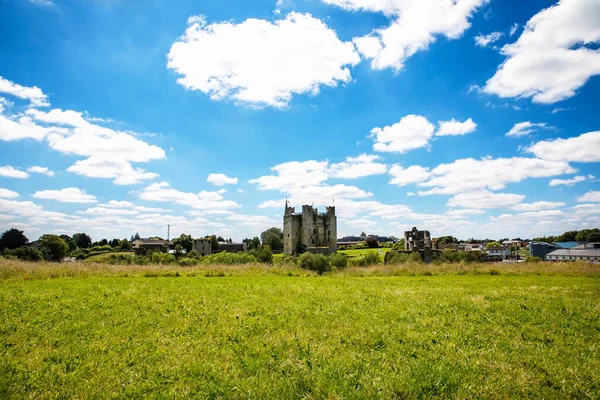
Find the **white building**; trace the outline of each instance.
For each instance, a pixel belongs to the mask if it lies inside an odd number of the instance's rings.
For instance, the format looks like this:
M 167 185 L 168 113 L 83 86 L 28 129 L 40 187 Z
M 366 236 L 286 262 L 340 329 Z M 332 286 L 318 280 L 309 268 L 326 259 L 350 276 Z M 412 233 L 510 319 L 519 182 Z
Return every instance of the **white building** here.
M 559 261 L 584 261 L 598 263 L 600 262 L 600 243 L 590 243 L 582 245 L 569 249 L 559 249 L 547 254 L 546 257 L 546 261 L 558 262 Z

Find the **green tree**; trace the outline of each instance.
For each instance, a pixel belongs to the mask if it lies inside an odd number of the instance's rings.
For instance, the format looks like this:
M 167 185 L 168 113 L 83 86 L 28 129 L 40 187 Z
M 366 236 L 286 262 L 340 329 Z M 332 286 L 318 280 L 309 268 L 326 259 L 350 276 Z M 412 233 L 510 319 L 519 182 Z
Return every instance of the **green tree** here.
M 3 251 L 4 249 L 8 249 L 12 250 L 27 245 L 29 241 L 22 231 L 18 230 L 14 228 L 12 228 L 2 233 L 0 237 L 0 251 Z
M 48 259 L 52 261 L 58 262 L 62 260 L 69 249 L 68 245 L 67 245 L 63 239 L 56 235 L 49 234 L 45 234 L 39 239 L 40 246 L 46 254 Z
M 494 241 L 490 242 L 488 242 L 486 246 L 486 250 L 489 250 L 491 247 L 502 246 L 501 243 Z
M 261 233 L 260 239 L 263 245 L 267 245 L 274 251 L 283 251 L 283 231 L 279 228 L 273 227 Z
M 116 248 L 119 247 L 120 243 L 120 240 L 116 238 L 112 240 L 109 243 L 109 244 L 112 248 Z
M 246 243 L 247 245 L 248 250 L 256 250 L 260 247 L 261 243 L 260 238 L 256 237 L 255 237 L 251 239 L 247 238 L 243 240 L 243 243 Z
M 576 241 L 578 231 L 568 231 L 557 237 L 555 241 L 557 242 L 561 242 Z
M 600 232 L 591 232 L 586 238 L 587 242 L 590 243 L 600 242 Z
M 216 252 L 219 250 L 219 243 L 216 235 L 208 235 L 204 237 L 206 238 L 204 239 L 209 239 L 211 244 L 211 252 L 215 253 Z
M 66 242 L 69 247 L 69 252 L 70 252 L 77 249 L 77 246 L 73 238 L 65 234 L 59 236 Z
M 119 246 L 119 250 L 123 251 L 127 251 L 131 250 L 132 245 L 131 244 L 127 239 L 123 239 L 122 241 L 121 239 Z
M 92 244 L 92 240 L 90 236 L 84 233 L 75 233 L 77 234 L 73 235 L 73 239 L 78 248 L 89 248 Z
M 376 248 L 380 245 L 379 244 L 376 238 L 372 237 L 368 237 L 365 242 L 368 248 Z
M 194 243 L 191 235 L 187 235 L 182 233 L 179 238 L 175 238 L 172 243 L 176 246 L 179 245 L 184 249 L 186 253 L 188 253 L 193 249 Z

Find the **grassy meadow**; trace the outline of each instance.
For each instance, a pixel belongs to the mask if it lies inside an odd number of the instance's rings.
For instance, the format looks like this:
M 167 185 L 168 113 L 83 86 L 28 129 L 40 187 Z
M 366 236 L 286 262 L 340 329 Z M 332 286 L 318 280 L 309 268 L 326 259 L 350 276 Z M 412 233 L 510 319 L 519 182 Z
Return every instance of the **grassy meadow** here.
M 322 276 L 294 267 L 257 265 L 180 267 L 174 266 L 116 266 L 92 263 L 52 264 L 0 260 L 0 398 L 254 398 L 258 399 L 469 398 L 600 398 L 600 281 L 600 266 L 581 263 L 518 265 L 411 265 L 343 269 Z

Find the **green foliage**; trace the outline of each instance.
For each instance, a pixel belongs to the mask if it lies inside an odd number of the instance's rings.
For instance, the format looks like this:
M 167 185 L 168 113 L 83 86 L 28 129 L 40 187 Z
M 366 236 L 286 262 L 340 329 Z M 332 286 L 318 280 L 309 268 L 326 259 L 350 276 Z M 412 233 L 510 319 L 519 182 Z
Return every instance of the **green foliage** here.
M 247 243 L 247 249 L 250 250 L 257 250 L 261 244 L 260 238 L 259 237 L 255 237 L 251 239 L 247 238 L 243 240 L 243 243 Z
M 561 242 L 576 241 L 577 237 L 578 231 L 567 231 L 561 235 L 557 237 L 556 237 L 555 241 L 557 242 Z
M 533 256 L 527 256 L 524 261 L 526 263 L 539 263 L 543 260 L 539 257 Z
M 349 259 L 348 264 L 354 267 L 363 267 L 380 264 L 381 262 L 378 252 L 374 251 L 367 251 L 360 256 Z
M 112 248 L 118 248 L 120 245 L 120 240 L 115 238 L 110 241 L 109 244 Z
M 12 250 L 27 245 L 29 241 L 22 231 L 12 228 L 2 233 L 0 237 L 0 251 L 3 251 L 4 249 L 8 249 Z
M 120 251 L 127 251 L 131 250 L 132 246 L 130 242 L 125 239 L 124 239 L 120 241 L 119 248 Z
M 600 231 L 598 232 L 591 232 L 587 235 L 585 240 L 588 242 L 592 243 L 593 242 L 600 242 Z
M 294 256 L 286 254 L 279 254 L 275 256 L 274 255 L 273 262 L 275 265 L 296 266 L 298 261 L 298 256 Z
M 198 265 L 198 260 L 193 258 L 185 257 L 184 258 L 180 258 L 177 262 L 179 266 L 183 266 L 186 267 Z
M 84 233 L 75 233 L 77 234 L 73 235 L 73 239 L 75 243 L 78 248 L 87 248 L 91 247 L 92 243 L 92 240 L 90 236 Z
M 175 261 L 175 257 L 171 254 L 170 254 L 163 252 L 157 252 L 159 251 L 151 253 L 148 258 L 150 263 L 155 264 L 169 264 L 174 262 Z
M 199 253 L 194 249 L 195 250 L 191 250 L 187 255 L 187 257 L 192 258 L 197 258 L 199 257 Z
M 298 260 L 298 264 L 301 268 L 311 270 L 316 272 L 320 275 L 326 272 L 331 270 L 331 268 L 328 257 L 321 254 L 304 253 L 300 256 Z
M 191 235 L 187 235 L 182 233 L 179 238 L 175 238 L 173 241 L 174 246 L 180 245 L 182 249 L 183 251 L 184 249 L 186 253 L 189 253 L 193 248 L 193 240 Z
M 200 260 L 202 264 L 228 264 L 226 265 L 242 264 L 259 263 L 258 259 L 252 255 L 248 253 L 243 252 L 239 253 L 234 253 L 222 252 L 209 255 L 201 258 Z
M 211 248 L 211 252 L 216 253 L 219 249 L 219 243 L 216 235 L 208 235 L 204 238 L 210 240 Z
M 274 251 L 283 251 L 283 231 L 279 228 L 273 227 L 261 233 L 260 237 L 262 245 L 267 245 Z
M 490 242 L 489 241 L 486 245 L 486 250 L 489 250 L 491 247 L 502 246 L 502 244 L 498 242 L 494 241 Z
M 452 236 L 443 236 L 438 238 L 437 237 L 437 241 L 438 245 L 449 244 L 455 244 L 459 243 L 458 239 Z
M 44 257 L 52 261 L 58 262 L 62 260 L 69 249 L 68 245 L 67 245 L 63 239 L 56 235 L 48 234 L 44 234 L 39 240 L 41 251 L 45 252 L 44 253 Z
M 408 253 L 406 252 L 400 251 L 398 252 L 392 252 L 386 259 L 386 263 L 389 265 L 394 265 L 406 263 L 410 262 L 413 263 L 421 263 L 422 259 L 419 252 L 412 252 Z
M 268 245 L 263 245 L 258 248 L 258 249 L 250 251 L 249 254 L 253 256 L 261 262 L 266 263 L 272 263 L 273 261 L 273 253 Z
M 378 248 L 379 246 L 379 244 L 376 238 L 372 237 L 368 237 L 365 241 L 366 246 L 369 248 Z
M 330 266 L 334 269 L 342 269 L 347 267 L 348 263 L 348 256 L 342 253 L 334 253 L 336 254 L 332 254 L 329 256 L 329 260 Z
M 40 261 L 44 260 L 44 255 L 42 251 L 34 247 L 24 246 L 12 250 L 8 249 L 8 248 L 4 250 L 4 256 L 12 256 L 19 260 L 33 262 Z
M 441 262 L 458 263 L 463 262 L 467 263 L 471 263 L 482 262 L 483 257 L 483 253 L 476 251 L 462 251 L 448 250 L 444 250 L 441 254 L 437 261 Z

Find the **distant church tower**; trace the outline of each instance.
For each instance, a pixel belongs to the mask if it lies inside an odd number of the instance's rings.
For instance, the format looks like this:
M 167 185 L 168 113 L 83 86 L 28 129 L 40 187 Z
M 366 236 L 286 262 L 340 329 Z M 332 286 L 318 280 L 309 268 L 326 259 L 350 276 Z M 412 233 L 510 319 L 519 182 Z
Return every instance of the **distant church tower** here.
M 284 253 L 292 255 L 307 251 L 314 253 L 329 254 L 335 253 L 337 249 L 337 219 L 335 215 L 335 207 L 326 207 L 326 213 L 318 213 L 318 210 L 308 205 L 302 205 L 302 214 L 295 214 L 295 207 L 290 207 L 286 198 L 284 217 Z

